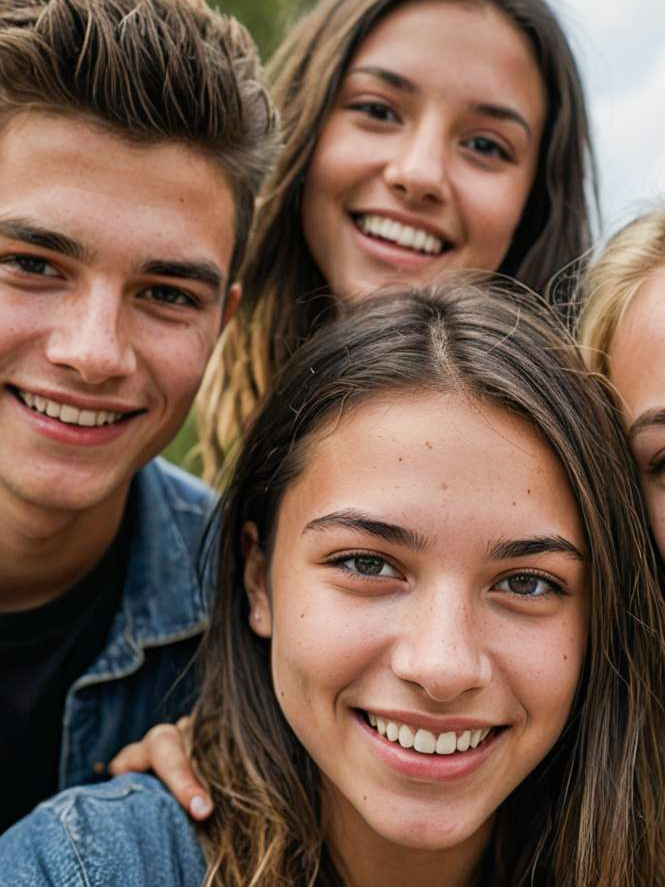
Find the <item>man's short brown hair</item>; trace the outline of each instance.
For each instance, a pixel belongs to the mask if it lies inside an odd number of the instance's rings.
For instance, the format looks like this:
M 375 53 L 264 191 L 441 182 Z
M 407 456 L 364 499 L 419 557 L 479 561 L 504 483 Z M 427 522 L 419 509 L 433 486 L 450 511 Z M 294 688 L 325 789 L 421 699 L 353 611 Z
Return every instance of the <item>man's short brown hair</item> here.
M 208 154 L 224 167 L 235 197 L 236 243 L 230 270 L 230 280 L 236 275 L 244 253 L 257 190 L 274 157 L 277 144 L 277 117 L 263 82 L 254 44 L 246 29 L 234 19 L 180 0 L 0 0 L 0 125 L 17 112 L 32 109 L 86 118 L 131 142 L 151 144 L 176 141 Z

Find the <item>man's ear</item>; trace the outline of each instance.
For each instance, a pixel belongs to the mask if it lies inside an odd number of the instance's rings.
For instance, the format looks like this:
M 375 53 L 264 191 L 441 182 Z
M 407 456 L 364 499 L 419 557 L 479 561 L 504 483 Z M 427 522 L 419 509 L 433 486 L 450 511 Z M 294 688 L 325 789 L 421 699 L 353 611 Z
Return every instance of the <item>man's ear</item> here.
M 268 567 L 266 555 L 259 546 L 258 534 L 256 526 L 253 522 L 246 522 L 242 529 L 242 544 L 245 556 L 244 583 L 250 606 L 250 627 L 259 637 L 268 638 L 272 637 L 272 613 L 268 582 Z
M 231 285 L 226 294 L 224 302 L 221 324 L 221 332 L 231 319 L 235 313 L 239 305 L 242 294 L 242 285 L 238 280 Z

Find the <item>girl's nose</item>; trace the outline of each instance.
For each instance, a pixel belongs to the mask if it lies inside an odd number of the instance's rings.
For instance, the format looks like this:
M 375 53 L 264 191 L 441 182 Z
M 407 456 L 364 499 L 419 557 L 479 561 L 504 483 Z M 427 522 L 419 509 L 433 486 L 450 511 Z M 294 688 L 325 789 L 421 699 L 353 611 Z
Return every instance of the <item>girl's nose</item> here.
M 384 180 L 390 189 L 404 199 L 435 204 L 443 203 L 448 199 L 450 187 L 449 174 L 449 160 L 441 125 L 425 119 L 410 131 L 405 133 L 403 139 L 396 145 L 394 155 L 384 168 Z
M 425 595 L 414 595 L 407 612 L 403 614 L 402 626 L 392 652 L 392 670 L 400 679 L 419 686 L 433 700 L 440 702 L 452 701 L 469 690 L 480 689 L 489 685 L 492 679 L 492 661 L 486 646 L 476 609 L 463 589 L 436 588 Z

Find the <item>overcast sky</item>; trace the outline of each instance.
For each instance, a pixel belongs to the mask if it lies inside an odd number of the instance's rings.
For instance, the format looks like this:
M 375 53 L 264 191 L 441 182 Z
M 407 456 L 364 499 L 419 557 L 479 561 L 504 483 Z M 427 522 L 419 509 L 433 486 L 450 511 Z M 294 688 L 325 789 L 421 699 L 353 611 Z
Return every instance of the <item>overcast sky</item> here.
M 665 0 L 550 0 L 570 39 L 581 69 L 589 100 L 599 164 L 604 235 L 611 233 L 641 210 L 650 206 L 661 197 L 665 200 Z

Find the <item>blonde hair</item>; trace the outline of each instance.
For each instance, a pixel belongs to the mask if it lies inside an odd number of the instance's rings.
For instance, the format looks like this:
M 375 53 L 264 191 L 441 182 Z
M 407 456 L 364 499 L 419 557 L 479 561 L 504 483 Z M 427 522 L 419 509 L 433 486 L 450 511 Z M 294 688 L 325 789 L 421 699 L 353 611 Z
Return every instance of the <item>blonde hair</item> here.
M 335 302 L 306 245 L 300 221 L 301 199 L 306 168 L 352 55 L 378 22 L 405 0 L 322 0 L 292 28 L 267 69 L 273 97 L 281 113 L 285 147 L 272 176 L 267 180 L 260 197 L 243 278 L 244 297 L 239 312 L 225 332 L 209 364 L 198 400 L 204 475 L 211 482 L 229 446 L 243 432 L 252 410 L 295 347 L 335 313 Z M 543 0 L 472 0 L 498 9 L 530 41 L 547 93 L 548 112 L 535 179 L 510 249 L 499 270 L 541 292 L 553 275 L 579 257 L 590 245 L 589 196 L 595 195 L 593 159 L 583 93 L 575 62 L 558 22 Z M 551 292 L 565 301 L 565 286 Z
M 612 237 L 598 259 L 591 265 L 582 282 L 582 308 L 579 319 L 578 336 L 585 360 L 589 368 L 606 376 L 610 376 L 609 349 L 614 334 L 639 289 L 653 271 L 665 264 L 665 207 L 639 216 L 623 228 Z

